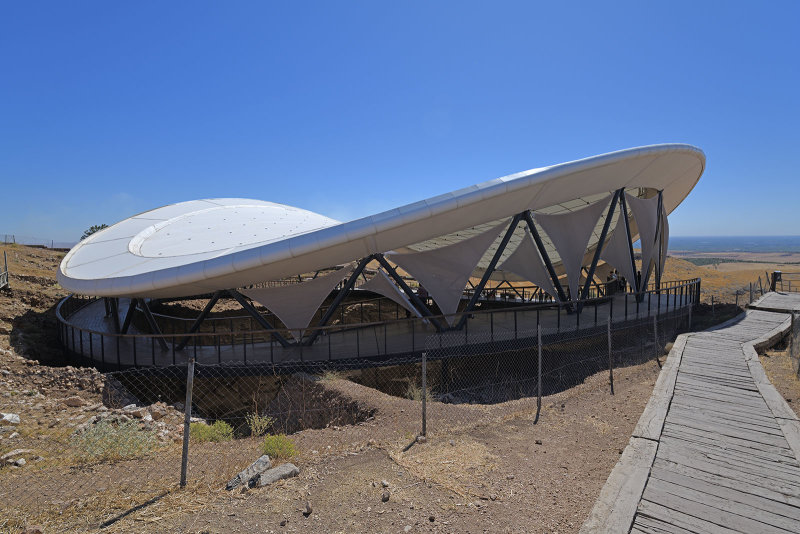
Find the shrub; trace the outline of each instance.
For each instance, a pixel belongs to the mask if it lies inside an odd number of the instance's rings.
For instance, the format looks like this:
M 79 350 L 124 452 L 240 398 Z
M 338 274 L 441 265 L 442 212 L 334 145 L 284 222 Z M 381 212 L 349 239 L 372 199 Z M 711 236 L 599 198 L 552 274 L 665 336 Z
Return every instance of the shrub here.
M 256 413 L 251 413 L 246 416 L 246 421 L 251 432 L 251 435 L 256 436 L 260 436 L 265 435 L 275 421 L 274 418 L 267 416 L 263 416 Z
M 297 454 L 293 440 L 282 434 L 277 435 L 270 435 L 266 436 L 262 446 L 263 453 L 268 455 L 272 459 L 284 461 L 289 460 Z
M 233 439 L 233 429 L 229 424 L 222 420 L 218 420 L 210 425 L 200 422 L 195 422 L 190 424 L 190 438 L 200 442 L 216 442 L 229 441 Z
M 93 461 L 110 461 L 135 458 L 149 454 L 159 447 L 155 431 L 141 430 L 137 422 L 129 421 L 116 425 L 102 421 L 82 432 L 74 434 L 70 437 L 72 446 L 76 449 L 76 455 L 79 460 L 88 462 Z
M 326 381 L 331 381 L 336 380 L 342 378 L 341 372 L 327 370 L 329 371 L 324 372 L 320 378 L 321 380 Z
M 421 401 L 423 396 L 422 388 L 414 384 L 409 384 L 406 393 L 406 397 L 411 400 L 417 401 Z M 430 402 L 434 400 L 433 393 L 430 388 L 427 388 L 426 395 L 426 401 Z

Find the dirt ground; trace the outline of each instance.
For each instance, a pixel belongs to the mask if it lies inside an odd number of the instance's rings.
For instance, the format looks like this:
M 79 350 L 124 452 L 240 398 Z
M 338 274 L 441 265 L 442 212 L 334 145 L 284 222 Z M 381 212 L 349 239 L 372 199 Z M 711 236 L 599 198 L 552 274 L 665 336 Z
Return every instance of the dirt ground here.
M 177 514 L 175 509 L 186 501 L 178 492 L 107 529 L 113 531 L 241 532 L 577 532 L 625 445 L 650 395 L 659 370 L 655 361 L 622 369 L 615 374 L 616 394 L 610 396 L 606 373 L 595 375 L 576 388 L 544 399 L 539 422 L 534 424 L 535 402 L 525 399 L 488 407 L 479 406 L 430 404 L 428 440 L 401 452 L 413 436 L 393 429 L 414 427 L 420 403 L 393 398 L 371 390 L 367 392 L 378 409 L 374 420 L 337 432 L 330 429 L 301 431 L 294 436 L 304 454 L 298 459 L 301 475 L 273 487 L 228 493 L 221 491 L 208 495 L 202 503 Z M 335 443 L 336 453 L 316 451 L 326 443 Z M 383 481 L 388 482 L 389 501 L 382 503 Z M 307 517 L 302 513 L 307 501 L 314 511 Z
M 0 395 L 0 411 L 18 413 L 22 420 L 15 438 L 8 427 L 0 436 L 0 455 L 15 449 L 29 449 L 26 467 L 0 467 L 0 493 L 4 485 L 33 500 L 38 508 L 26 517 L 6 517 L 0 504 L 0 531 L 18 531 L 37 523 L 47 532 L 92 530 L 102 521 L 125 515 L 103 531 L 119 532 L 577 532 L 624 447 L 650 395 L 660 368 L 653 361 L 615 371 L 616 395 L 610 396 L 607 373 L 597 373 L 572 389 L 544 398 L 540 419 L 535 425 L 536 399 L 524 399 L 489 406 L 429 403 L 428 440 L 402 452 L 418 432 L 420 402 L 398 398 L 338 378 L 325 385 L 374 410 L 372 417 L 355 425 L 301 431 L 291 435 L 299 451 L 300 476 L 266 488 L 226 493 L 223 483 L 260 454 L 255 438 L 193 447 L 189 468 L 191 482 L 185 490 L 176 489 L 178 444 L 169 438 L 155 458 L 78 469 L 64 458 L 62 445 L 77 424 L 96 414 L 102 404 L 102 378 L 95 371 L 61 367 L 54 306 L 66 293 L 55 281 L 55 271 L 63 253 L 21 246 L 7 247 L 12 289 L 0 293 L 0 380 L 7 395 Z M 756 277 L 755 271 L 720 272 L 669 257 L 665 279 L 703 278 L 704 301 L 714 294 L 717 302 Z M 149 497 L 167 494 L 142 509 L 132 510 L 144 501 L 134 490 L 138 479 L 159 486 Z M 732 305 L 698 313 L 695 325 L 724 319 L 736 311 Z M 67 406 L 66 399 L 75 395 L 84 400 L 82 406 Z M 36 485 L 49 472 L 49 486 Z M 121 481 L 127 479 L 130 489 L 122 489 Z M 313 511 L 303 514 L 307 502 Z
M 789 349 L 788 340 L 784 340 L 783 342 L 759 355 L 760 360 L 770 381 L 786 400 L 798 417 L 800 417 L 800 377 L 797 372 L 797 362 L 793 362 L 789 354 Z M 800 339 L 794 342 L 800 343 Z

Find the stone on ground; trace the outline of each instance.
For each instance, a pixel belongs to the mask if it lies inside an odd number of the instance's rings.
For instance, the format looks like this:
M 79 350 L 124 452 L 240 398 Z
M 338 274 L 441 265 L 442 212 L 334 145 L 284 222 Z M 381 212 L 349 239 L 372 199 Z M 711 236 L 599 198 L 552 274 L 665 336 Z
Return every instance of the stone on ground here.
M 226 490 L 230 490 L 234 489 L 240 485 L 244 484 L 250 487 L 254 486 L 259 476 L 260 475 L 271 467 L 271 461 L 268 455 L 263 455 L 229 481 L 226 486 Z
M 286 463 L 261 473 L 258 479 L 257 485 L 261 487 L 271 484 L 280 480 L 290 478 L 299 475 L 299 469 L 294 464 Z

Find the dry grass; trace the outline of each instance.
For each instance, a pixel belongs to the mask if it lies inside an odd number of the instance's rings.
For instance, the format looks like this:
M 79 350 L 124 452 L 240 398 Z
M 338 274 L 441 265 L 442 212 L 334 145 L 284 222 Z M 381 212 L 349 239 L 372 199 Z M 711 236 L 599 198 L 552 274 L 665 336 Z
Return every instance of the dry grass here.
M 409 451 L 390 454 L 391 458 L 399 465 L 408 470 L 415 478 L 436 483 L 462 497 L 488 498 L 488 496 L 476 489 L 477 482 L 489 472 L 495 470 L 497 466 L 495 456 L 490 453 L 487 446 L 467 436 L 462 436 L 450 446 L 447 440 L 438 440 L 413 447 Z

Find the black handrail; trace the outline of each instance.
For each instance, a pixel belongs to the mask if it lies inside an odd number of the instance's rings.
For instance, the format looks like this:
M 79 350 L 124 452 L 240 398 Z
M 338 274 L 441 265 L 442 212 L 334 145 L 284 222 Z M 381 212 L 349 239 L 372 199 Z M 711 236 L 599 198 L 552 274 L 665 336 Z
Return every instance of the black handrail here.
M 175 346 L 179 343 L 185 345 L 191 344 L 195 354 L 199 347 L 214 347 L 221 362 L 220 349 L 222 345 L 240 346 L 247 350 L 256 351 L 256 345 L 269 345 L 270 360 L 273 361 L 275 345 L 271 338 L 274 332 L 289 337 L 290 331 L 284 328 L 266 329 L 253 329 L 251 321 L 248 329 L 237 330 L 234 326 L 232 317 L 226 317 L 224 323 L 214 323 L 214 332 L 177 333 L 173 331 L 159 334 L 129 333 L 121 334 L 82 327 L 72 323 L 70 319 L 76 312 L 97 301 L 97 297 L 70 295 L 59 302 L 56 308 L 56 315 L 60 324 L 60 336 L 64 350 L 86 358 L 85 349 L 89 349 L 88 358 L 94 362 L 106 363 L 105 347 L 117 346 L 117 365 L 121 367 L 120 354 L 120 341 L 132 342 L 135 366 L 141 363 L 137 358 L 137 340 L 141 338 L 149 339 L 150 361 L 156 365 L 156 339 L 172 342 L 171 361 L 175 361 Z M 425 339 L 426 323 L 430 318 L 411 317 L 377 321 L 304 328 L 302 339 L 317 330 L 321 335 L 314 346 L 327 344 L 329 357 L 331 353 L 331 338 L 339 335 L 344 342 L 346 337 L 355 334 L 357 357 L 383 357 L 391 353 L 386 332 L 392 326 L 405 324 L 410 332 L 412 353 L 424 349 L 416 339 Z M 666 313 L 670 308 L 675 309 L 698 304 L 700 279 L 663 283 L 660 289 L 647 290 L 647 309 L 649 318 L 652 303 L 656 303 L 656 315 Z M 478 309 L 467 313 L 471 321 L 486 317 L 493 327 L 496 314 L 514 313 L 514 337 L 518 334 L 517 315 L 535 311 L 537 325 L 542 311 L 555 310 L 557 314 L 557 329 L 561 331 L 562 311 L 576 302 L 566 303 L 545 303 L 523 304 L 497 309 Z M 614 312 L 612 296 L 587 299 L 579 302 L 584 308 L 594 306 L 594 317 L 584 320 L 582 328 L 579 314 L 574 314 L 576 330 L 598 326 L 597 307 L 609 302 L 609 315 L 616 322 L 629 320 L 628 297 L 634 298 L 636 294 L 624 293 L 625 309 Z M 366 356 L 362 355 L 362 337 L 369 328 L 375 329 L 375 339 L 378 340 L 378 329 L 382 329 L 380 334 L 384 341 L 382 345 L 374 340 L 377 350 Z M 433 316 L 443 323 L 454 324 L 458 321 L 446 321 L 465 315 L 463 311 L 455 314 Z M 303 348 L 301 344 L 289 346 L 286 350 L 296 350 L 303 359 Z M 466 339 L 469 335 L 469 320 L 461 331 Z M 667 309 L 662 311 L 661 304 L 662 295 L 668 300 Z M 213 338 L 213 344 L 203 345 L 203 338 Z M 419 327 L 424 331 L 422 336 L 413 334 Z M 217 329 L 217 324 L 228 325 L 229 329 Z M 101 353 L 99 359 L 95 355 L 99 347 Z M 638 313 L 631 320 L 642 319 Z M 99 342 L 95 343 L 95 336 L 100 337 Z M 112 338 L 109 345 L 105 337 Z M 636 298 L 637 310 L 640 304 Z

